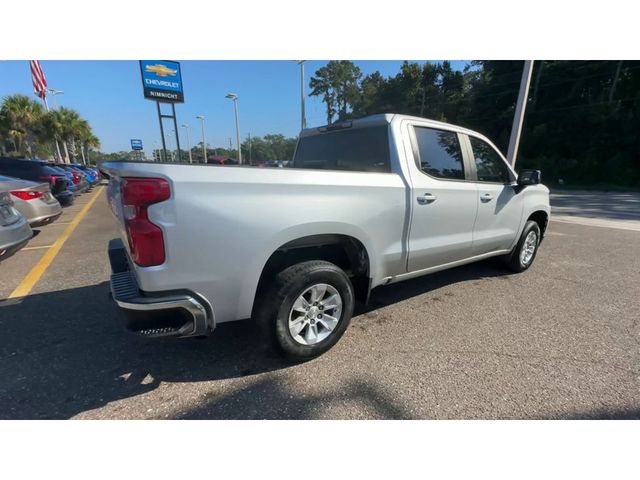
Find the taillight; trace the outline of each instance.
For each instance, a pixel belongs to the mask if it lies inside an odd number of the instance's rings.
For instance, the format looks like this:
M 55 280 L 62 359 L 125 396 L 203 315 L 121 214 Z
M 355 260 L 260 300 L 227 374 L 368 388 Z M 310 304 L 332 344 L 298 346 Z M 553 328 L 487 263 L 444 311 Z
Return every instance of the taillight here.
M 163 264 L 165 260 L 165 254 L 163 234 L 161 229 L 150 221 L 148 217 L 148 206 L 166 200 L 170 197 L 170 186 L 167 180 L 159 178 L 124 178 L 122 184 L 122 198 L 125 226 L 127 233 L 128 241 L 133 261 L 140 266 L 151 266 Z
M 57 179 L 55 176 L 51 175 L 44 175 L 37 177 L 40 179 L 39 180 L 48 182 L 50 185 L 54 185 L 55 184 Z
M 45 192 L 29 191 L 11 191 L 10 193 L 14 196 L 23 200 L 30 200 L 37 199 L 43 197 L 44 193 Z
M 74 172 L 72 173 L 73 183 L 76 184 L 80 183 L 80 176 L 76 173 Z

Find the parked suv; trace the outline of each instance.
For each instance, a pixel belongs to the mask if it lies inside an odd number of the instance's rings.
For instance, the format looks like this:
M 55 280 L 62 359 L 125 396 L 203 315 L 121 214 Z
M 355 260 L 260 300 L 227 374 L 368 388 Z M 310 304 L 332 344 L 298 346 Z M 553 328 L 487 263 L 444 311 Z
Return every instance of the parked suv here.
M 73 194 L 68 190 L 67 185 L 68 185 L 66 176 L 53 169 L 44 162 L 39 160 L 32 160 L 18 159 L 6 157 L 0 157 L 0 174 L 7 176 L 41 183 L 45 182 L 49 184 L 52 195 L 57 199 L 62 206 L 66 206 L 73 203 Z

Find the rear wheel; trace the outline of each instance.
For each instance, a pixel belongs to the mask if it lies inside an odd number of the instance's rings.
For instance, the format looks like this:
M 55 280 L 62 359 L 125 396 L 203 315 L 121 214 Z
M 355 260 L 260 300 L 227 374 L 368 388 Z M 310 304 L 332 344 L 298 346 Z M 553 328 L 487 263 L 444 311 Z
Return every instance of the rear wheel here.
M 505 257 L 505 262 L 508 268 L 518 273 L 527 270 L 533 262 L 537 253 L 538 247 L 540 242 L 541 234 L 539 226 L 536 222 L 529 220 L 526 224 L 523 230 L 521 237 L 513 251 L 509 255 Z
M 269 340 L 288 358 L 295 361 L 303 361 L 319 356 L 335 345 L 344 333 L 352 317 L 354 305 L 354 294 L 351 282 L 346 274 L 334 264 L 324 261 L 307 261 L 289 267 L 278 274 L 272 286 L 263 293 L 256 312 L 256 316 Z

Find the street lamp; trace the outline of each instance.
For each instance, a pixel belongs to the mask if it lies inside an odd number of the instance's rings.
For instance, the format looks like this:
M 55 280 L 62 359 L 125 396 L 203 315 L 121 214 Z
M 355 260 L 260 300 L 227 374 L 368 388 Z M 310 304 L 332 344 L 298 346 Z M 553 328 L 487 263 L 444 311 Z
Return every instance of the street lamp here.
M 239 120 L 237 102 L 238 96 L 234 93 L 229 93 L 224 97 L 233 100 L 234 104 L 235 113 L 236 127 L 237 140 L 238 154 L 238 164 L 241 165 L 242 163 L 241 146 L 240 141 L 240 137 Z
M 205 125 L 204 127 L 205 118 L 203 115 L 199 115 L 195 117 L 200 120 L 201 120 L 202 134 L 202 139 L 203 159 L 203 163 L 207 164 L 207 152 L 205 136 Z
M 305 60 L 300 60 L 296 62 L 300 65 L 300 85 L 301 91 L 300 89 L 301 97 L 301 129 L 306 129 L 305 107 L 304 84 L 304 64 Z
M 175 149 L 174 151 L 173 146 L 170 142 L 170 154 L 172 163 L 174 160 L 175 162 Z M 176 135 L 176 131 L 175 129 L 171 129 L 172 135 L 172 137 L 177 138 Z M 180 162 L 180 158 L 178 158 L 178 162 Z
M 186 129 L 187 143 L 187 147 L 189 155 L 189 162 L 192 163 L 192 154 L 190 146 L 189 129 L 189 125 L 187 124 L 182 124 L 181 126 Z

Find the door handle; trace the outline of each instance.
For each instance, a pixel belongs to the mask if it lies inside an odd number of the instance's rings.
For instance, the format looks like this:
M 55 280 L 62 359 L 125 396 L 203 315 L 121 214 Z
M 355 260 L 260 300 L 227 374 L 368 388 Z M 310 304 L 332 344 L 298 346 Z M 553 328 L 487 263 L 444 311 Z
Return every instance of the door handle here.
M 486 193 L 480 197 L 482 202 L 488 202 L 492 200 L 493 199 L 493 195 L 489 193 Z
M 417 197 L 417 200 L 420 205 L 424 205 L 435 202 L 437 198 L 435 195 L 429 193 L 425 193 L 424 195 Z

